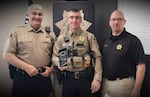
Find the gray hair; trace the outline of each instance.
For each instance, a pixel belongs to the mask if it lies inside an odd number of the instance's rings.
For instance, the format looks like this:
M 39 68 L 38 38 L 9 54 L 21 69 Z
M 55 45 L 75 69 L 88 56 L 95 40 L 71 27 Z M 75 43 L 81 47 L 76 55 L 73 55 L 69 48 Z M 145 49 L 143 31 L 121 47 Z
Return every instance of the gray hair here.
M 29 6 L 27 10 L 26 14 L 30 14 L 28 13 L 33 9 L 41 10 L 43 13 L 43 7 L 41 5 L 37 4 L 33 4 Z

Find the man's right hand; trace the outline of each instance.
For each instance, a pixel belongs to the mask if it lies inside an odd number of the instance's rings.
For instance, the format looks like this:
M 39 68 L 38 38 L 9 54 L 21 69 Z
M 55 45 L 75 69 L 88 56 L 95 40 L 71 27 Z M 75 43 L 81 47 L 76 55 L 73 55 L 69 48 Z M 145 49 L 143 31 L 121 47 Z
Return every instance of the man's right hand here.
M 24 70 L 25 70 L 26 73 L 30 76 L 31 76 L 31 77 L 36 75 L 39 74 L 38 70 L 35 66 L 31 65 L 27 65 Z

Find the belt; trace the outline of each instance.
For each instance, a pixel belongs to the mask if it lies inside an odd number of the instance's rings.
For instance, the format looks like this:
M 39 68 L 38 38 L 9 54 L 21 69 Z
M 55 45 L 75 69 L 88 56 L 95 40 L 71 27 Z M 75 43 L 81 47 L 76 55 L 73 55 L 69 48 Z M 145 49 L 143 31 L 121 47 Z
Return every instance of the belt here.
M 133 78 L 133 76 L 125 76 L 127 77 L 123 76 L 125 77 L 103 77 L 106 79 L 111 81 L 120 80 L 127 78 Z
M 16 67 L 16 72 L 22 74 L 27 74 L 24 70 L 17 68 Z
M 64 71 L 63 74 L 64 78 L 68 78 L 77 79 L 81 79 L 92 78 L 94 74 L 93 68 L 89 68 L 81 71 Z
M 25 77 L 28 78 L 31 78 L 31 76 L 23 70 L 18 68 L 17 67 L 14 73 L 14 76 L 24 77 L 23 78 Z M 40 73 L 34 76 L 32 76 L 32 78 L 36 78 L 39 77 L 39 78 L 43 77 Z M 40 72 L 41 72 L 41 71 L 40 70 Z
M 24 70 L 17 68 L 15 70 L 16 72 L 21 74 L 28 75 Z M 46 68 L 42 67 L 39 67 L 37 68 L 39 73 L 41 73 L 45 72 Z
M 19 74 L 20 76 L 20 74 L 25 76 L 29 76 L 25 71 L 10 64 L 9 63 L 9 68 L 10 78 L 13 79 L 14 77 L 14 75 Z M 37 68 L 39 73 L 41 73 L 45 72 L 46 69 L 42 67 L 39 67 Z

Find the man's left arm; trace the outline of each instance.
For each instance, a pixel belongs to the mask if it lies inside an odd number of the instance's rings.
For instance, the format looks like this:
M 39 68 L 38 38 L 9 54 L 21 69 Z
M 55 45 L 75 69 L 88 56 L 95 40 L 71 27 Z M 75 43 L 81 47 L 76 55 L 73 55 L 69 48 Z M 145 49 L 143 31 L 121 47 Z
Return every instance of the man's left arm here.
M 94 75 L 93 82 L 92 80 L 91 87 L 92 93 L 96 92 L 100 89 L 101 85 L 102 77 L 102 69 L 101 56 L 102 58 L 100 51 L 99 50 L 99 46 L 97 42 L 96 38 L 93 34 L 89 34 L 88 36 L 89 44 L 91 49 L 94 53 L 95 57 L 94 70 L 95 70 Z
M 143 82 L 145 74 L 146 68 L 145 63 L 141 63 L 137 65 L 136 68 L 136 77 L 134 87 L 131 93 L 131 97 L 140 97 L 140 94 Z

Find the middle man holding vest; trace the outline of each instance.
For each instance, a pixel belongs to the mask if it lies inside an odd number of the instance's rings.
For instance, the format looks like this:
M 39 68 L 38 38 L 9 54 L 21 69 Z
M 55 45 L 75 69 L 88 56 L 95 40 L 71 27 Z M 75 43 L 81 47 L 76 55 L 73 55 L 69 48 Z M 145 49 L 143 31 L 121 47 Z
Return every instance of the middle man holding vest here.
M 82 19 L 80 11 L 76 9 L 72 9 L 68 11 L 67 15 L 68 31 L 64 32 L 59 35 L 57 40 L 55 43 L 53 51 L 53 63 L 63 72 L 63 76 L 62 93 L 63 97 L 93 97 L 92 94 L 93 93 L 97 92 L 100 88 L 101 86 L 102 76 L 101 57 L 102 57 L 100 52 L 99 50 L 99 46 L 97 42 L 96 37 L 92 33 L 85 31 L 82 30 L 80 26 Z

